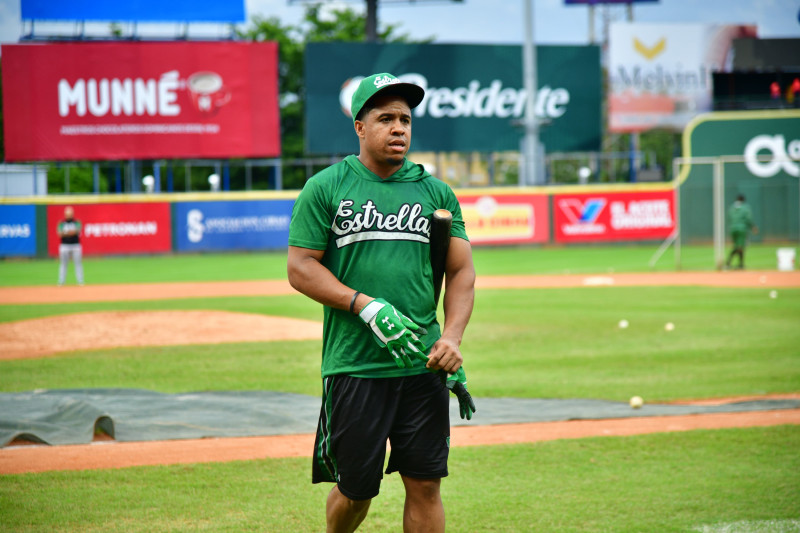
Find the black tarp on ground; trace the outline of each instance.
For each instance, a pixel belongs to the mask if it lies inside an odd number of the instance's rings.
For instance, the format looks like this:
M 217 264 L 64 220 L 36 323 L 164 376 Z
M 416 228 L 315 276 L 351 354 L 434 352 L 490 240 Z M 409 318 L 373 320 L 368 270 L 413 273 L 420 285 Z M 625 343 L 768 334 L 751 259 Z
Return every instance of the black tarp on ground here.
M 96 426 L 118 441 L 143 441 L 216 437 L 235 437 L 314 433 L 320 407 L 320 398 L 305 395 L 270 391 L 206 392 L 167 394 L 147 390 L 125 389 L 45 390 L 20 393 L 0 393 L 0 448 L 17 438 L 56 445 L 90 443 Z M 451 421 L 453 425 L 482 425 L 570 420 L 682 415 L 800 408 L 800 400 L 761 400 L 712 405 L 647 404 L 640 409 L 632 409 L 627 403 L 584 399 L 542 399 L 476 398 L 477 411 L 471 421 L 460 420 L 456 399 L 451 396 Z

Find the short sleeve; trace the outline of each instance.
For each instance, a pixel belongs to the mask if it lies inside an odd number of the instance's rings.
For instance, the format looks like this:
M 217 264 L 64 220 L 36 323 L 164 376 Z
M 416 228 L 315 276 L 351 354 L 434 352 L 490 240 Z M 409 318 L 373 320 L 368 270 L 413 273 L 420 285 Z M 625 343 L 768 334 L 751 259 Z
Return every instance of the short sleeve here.
M 333 216 L 330 205 L 326 198 L 325 192 L 319 180 L 312 178 L 305 185 L 294 204 L 290 223 L 288 245 L 293 246 L 318 250 L 326 249 L 328 242 L 328 238 Z

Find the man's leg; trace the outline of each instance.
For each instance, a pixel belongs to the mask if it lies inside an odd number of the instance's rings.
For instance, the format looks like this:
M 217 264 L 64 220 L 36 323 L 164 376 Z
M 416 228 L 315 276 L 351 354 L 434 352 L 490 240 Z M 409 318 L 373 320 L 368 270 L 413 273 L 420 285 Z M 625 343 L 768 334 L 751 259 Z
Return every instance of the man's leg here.
M 406 494 L 404 512 L 404 533 L 419 533 L 423 532 L 440 533 L 445 531 L 445 514 L 440 491 L 441 479 L 418 479 L 402 476 Z
M 344 495 L 339 491 L 338 486 L 334 486 L 328 496 L 326 507 L 327 533 L 351 533 L 355 531 L 366 516 L 370 506 L 371 500 L 352 500 Z
M 69 261 L 70 253 L 69 249 L 64 245 L 59 245 L 59 257 L 60 261 L 58 277 L 58 285 L 60 286 L 64 284 L 66 276 L 67 270 L 67 266 Z
M 726 264 L 727 268 L 732 266 L 732 262 L 734 258 L 737 254 L 737 248 L 735 243 L 733 243 L 732 247 L 727 259 Z
M 82 247 L 79 245 L 73 247 L 73 259 L 76 277 L 77 281 L 79 285 L 84 285 L 84 279 L 82 263 Z

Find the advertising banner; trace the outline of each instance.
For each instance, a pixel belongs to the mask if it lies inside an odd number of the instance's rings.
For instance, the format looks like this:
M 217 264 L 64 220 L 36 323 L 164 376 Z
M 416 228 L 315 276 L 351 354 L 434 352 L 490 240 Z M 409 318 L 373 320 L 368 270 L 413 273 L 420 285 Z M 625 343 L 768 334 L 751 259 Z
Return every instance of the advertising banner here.
M 682 239 L 686 241 L 706 242 L 713 237 L 715 223 L 713 215 L 715 158 L 725 158 L 719 169 L 722 182 L 720 202 L 726 210 L 739 194 L 744 194 L 753 211 L 754 221 L 759 230 L 757 235 L 750 235 L 752 240 L 797 241 L 800 227 L 800 214 L 798 198 L 800 193 L 800 110 L 782 109 L 751 111 L 717 112 L 700 115 L 687 126 L 683 136 L 683 154 L 686 161 L 680 171 L 680 214 Z
M 800 110 L 791 110 L 787 109 L 739 112 L 722 112 L 710 113 L 699 116 L 686 128 L 683 138 L 683 152 L 685 158 L 733 156 L 744 158 L 745 168 L 754 176 L 762 178 L 785 176 L 800 178 Z M 683 168 L 685 172 L 693 167 L 688 165 Z
M 564 0 L 566 5 L 579 4 L 588 4 L 592 5 L 599 4 L 626 4 L 648 2 L 657 2 L 660 0 Z
M 543 243 L 549 241 L 549 228 L 548 195 L 493 195 L 489 194 L 481 196 L 466 196 L 458 195 L 468 236 L 472 245 L 493 244 Z
M 36 256 L 36 208 L 32 205 L 1 205 L 0 210 L 0 257 L 21 256 Z
M 186 158 L 274 157 L 280 155 L 280 145 L 276 43 L 212 42 L 117 42 L 97 43 L 60 43 L 7 45 L 2 46 L 2 69 L 5 153 L 7 161 L 96 160 Z
M 172 247 L 171 230 L 171 212 L 169 202 L 157 203 L 124 203 L 73 205 L 75 218 L 82 223 L 81 240 L 84 255 L 151 253 L 170 252 Z M 48 255 L 57 257 L 60 241 L 57 231 L 58 222 L 63 219 L 65 205 L 52 205 L 47 208 Z
M 111 2 L 104 0 L 71 0 L 67 2 L 55 2 L 51 0 L 21 0 L 21 20 L 85 21 L 188 22 L 245 22 L 245 13 L 244 0 L 172 0 L 168 1 L 158 0 L 138 0 L 131 2 Z
M 712 110 L 713 96 L 712 71 L 729 71 L 732 64 L 732 41 L 739 38 L 755 38 L 757 34 L 756 26 L 727 25 L 624 23 L 613 23 L 610 28 L 609 59 L 610 92 L 609 97 L 609 132 L 638 132 L 658 128 L 681 131 L 696 114 Z
M 521 46 L 469 45 L 330 43 L 309 43 L 306 47 L 306 131 L 308 152 L 320 154 L 345 154 L 357 152 L 358 146 L 349 109 L 353 92 L 364 77 L 377 72 L 390 72 L 402 80 L 418 84 L 426 90 L 425 99 L 412 111 L 413 126 L 411 151 L 518 151 L 524 131 L 520 123 L 525 116 L 526 99 L 522 71 L 522 50 Z M 535 97 L 535 113 L 544 122 L 539 136 L 547 151 L 599 151 L 601 136 L 601 79 L 599 46 L 537 46 L 538 88 Z
M 675 208 L 674 191 L 662 191 L 572 194 L 553 195 L 555 241 L 561 243 L 607 241 L 634 241 L 664 239 L 670 236 L 675 228 Z
M 176 204 L 176 243 L 178 251 L 243 250 L 283 249 L 288 246 L 289 223 L 294 200 L 265 200 L 261 201 L 197 202 L 182 202 Z

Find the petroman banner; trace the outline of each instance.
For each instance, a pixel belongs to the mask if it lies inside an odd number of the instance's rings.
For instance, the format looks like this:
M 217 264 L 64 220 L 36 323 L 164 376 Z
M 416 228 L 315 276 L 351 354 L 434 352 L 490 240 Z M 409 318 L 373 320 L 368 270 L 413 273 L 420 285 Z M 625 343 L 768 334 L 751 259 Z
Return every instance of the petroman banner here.
M 114 42 L 4 45 L 2 49 L 3 102 L 6 161 L 154 159 L 161 158 L 272 157 L 280 155 L 279 116 L 277 86 L 277 43 L 193 42 L 154 43 Z
M 74 204 L 75 219 L 80 221 L 82 225 L 80 237 L 84 255 L 104 255 L 170 252 L 172 243 L 171 230 L 172 225 L 170 204 L 165 202 L 142 203 L 82 204 Z M 47 210 L 47 230 L 48 254 L 57 258 L 60 241 L 57 231 L 58 222 L 63 218 L 65 205 L 48 205 Z
M 658 128 L 681 131 L 695 115 L 712 110 L 712 71 L 728 71 L 732 64 L 732 43 L 735 38 L 756 37 L 756 26 L 726 25 L 615 23 L 610 28 L 609 61 L 610 92 L 609 99 L 609 132 L 635 132 Z
M 344 154 L 357 152 L 358 144 L 349 110 L 351 97 L 358 84 L 364 77 L 377 72 L 389 72 L 406 81 L 421 85 L 426 91 L 425 98 L 413 112 L 413 132 L 411 149 L 417 151 L 494 151 L 519 150 L 526 104 L 522 70 L 522 48 L 517 46 L 335 43 L 311 43 L 306 46 L 305 66 L 307 151 L 318 154 Z M 542 122 L 540 137 L 547 151 L 590 151 L 599 149 L 601 137 L 601 80 L 599 47 L 594 46 L 537 46 L 538 86 L 535 98 L 535 113 Z

